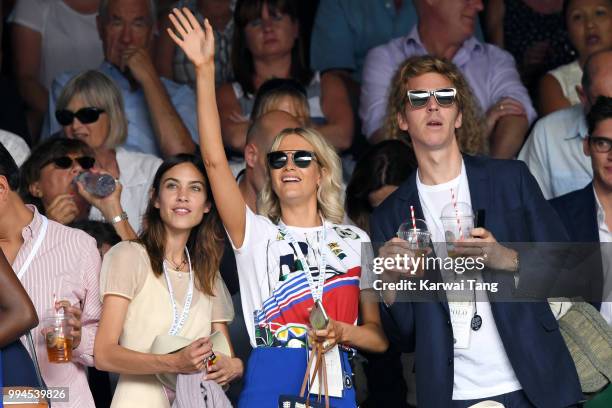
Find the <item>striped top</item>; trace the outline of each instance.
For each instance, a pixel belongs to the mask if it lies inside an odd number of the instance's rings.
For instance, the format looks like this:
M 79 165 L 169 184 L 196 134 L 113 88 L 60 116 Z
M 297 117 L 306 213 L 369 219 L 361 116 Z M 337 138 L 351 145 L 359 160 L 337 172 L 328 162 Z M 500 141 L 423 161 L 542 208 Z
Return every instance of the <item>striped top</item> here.
M 369 237 L 365 232 L 355 226 L 334 224 L 325 220 L 324 226 L 308 228 L 287 226 L 287 230 L 296 240 L 294 247 L 285 236 L 267 217 L 255 214 L 247 207 L 245 238 L 241 248 L 234 248 L 239 279 L 243 312 L 252 347 L 305 347 L 309 317 L 309 308 L 314 305 L 310 286 L 299 262 L 298 246 L 315 281 L 318 281 L 320 254 L 326 254 L 326 263 L 322 303 L 329 316 L 336 320 L 352 324 L 357 323 L 360 290 L 372 288 L 370 269 L 372 249 Z
M 54 408 L 77 408 L 95 407 L 87 380 L 86 366 L 93 366 L 93 346 L 101 310 L 99 291 L 100 256 L 94 239 L 82 231 L 70 228 L 49 220 L 47 232 L 41 246 L 21 280 L 35 307 L 42 325 L 46 312 L 53 306 L 54 293 L 58 300 L 68 300 L 72 304 L 79 303 L 82 310 L 82 338 L 79 347 L 73 350 L 73 363 L 61 364 L 52 364 L 48 362 L 45 340 L 41 333 L 41 325 L 32 331 L 42 375 L 48 387 L 69 387 L 69 403 L 53 403 Z M 27 205 L 34 214 L 32 221 L 22 230 L 23 244 L 18 253 L 13 264 L 13 269 L 17 272 L 26 260 L 41 230 L 43 218 L 33 206 Z M 25 343 L 25 336 L 21 339 Z

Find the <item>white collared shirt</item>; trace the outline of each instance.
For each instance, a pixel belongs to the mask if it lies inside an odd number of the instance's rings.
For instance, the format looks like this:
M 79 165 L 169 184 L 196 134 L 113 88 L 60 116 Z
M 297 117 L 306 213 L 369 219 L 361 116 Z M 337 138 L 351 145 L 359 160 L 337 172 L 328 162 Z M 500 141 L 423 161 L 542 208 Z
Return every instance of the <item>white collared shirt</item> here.
M 127 214 L 129 223 L 137 234 L 141 231 L 142 217 L 146 209 L 149 199 L 149 190 L 151 186 L 156 172 L 162 161 L 158 157 L 148 154 L 130 151 L 123 148 L 116 148 L 116 158 L 120 174 L 119 179 L 122 185 L 121 200 L 121 206 Z M 94 220 L 105 221 L 102 213 L 96 208 L 92 206 L 89 215 L 89 220 Z
M 524 161 L 536 179 L 546 199 L 551 199 L 585 187 L 592 179 L 591 159 L 583 153 L 583 141 L 587 134 L 587 128 L 584 115 L 584 108 L 581 104 L 551 113 L 537 122 L 519 154 L 518 159 Z
M 603 288 L 604 297 L 602 301 L 600 312 L 607 322 L 612 326 L 612 254 L 610 251 L 602 250 L 602 261 L 604 277 Z M 600 243 L 612 243 L 612 233 L 606 223 L 606 214 L 598 198 L 596 191 L 594 189 L 597 211 L 597 220 L 599 237 Z

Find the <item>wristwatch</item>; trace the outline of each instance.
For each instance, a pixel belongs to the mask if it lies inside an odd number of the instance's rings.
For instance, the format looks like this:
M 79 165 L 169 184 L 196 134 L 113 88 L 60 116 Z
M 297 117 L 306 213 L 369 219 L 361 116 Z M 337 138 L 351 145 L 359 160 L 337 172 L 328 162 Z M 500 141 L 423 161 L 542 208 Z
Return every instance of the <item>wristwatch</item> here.
M 119 222 L 128 220 L 128 216 L 126 212 L 124 211 L 123 211 L 118 215 L 109 220 L 108 220 L 112 226 L 113 225 L 117 224 Z

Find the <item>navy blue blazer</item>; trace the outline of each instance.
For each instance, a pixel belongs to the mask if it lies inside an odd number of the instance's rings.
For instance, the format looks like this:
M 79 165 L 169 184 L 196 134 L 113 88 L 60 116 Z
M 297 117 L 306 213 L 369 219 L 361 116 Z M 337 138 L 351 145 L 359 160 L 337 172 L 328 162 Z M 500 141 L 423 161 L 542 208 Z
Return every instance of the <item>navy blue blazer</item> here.
M 599 242 L 599 236 L 597 218 L 596 202 L 592 183 L 589 183 L 585 188 L 571 192 L 551 200 L 550 203 L 559 215 L 571 241 L 578 242 Z
M 600 243 L 595 194 L 591 182 L 585 188 L 571 192 L 551 200 L 550 203 L 558 214 L 572 242 L 587 243 Z M 589 302 L 598 309 L 600 308 L 603 285 L 603 268 L 600 247 L 596 246 L 585 245 L 581 248 L 575 248 L 580 251 L 577 256 L 583 260 L 573 273 L 580 273 L 590 286 L 583 291 Z
M 547 302 L 491 302 L 491 308 L 499 333 L 512 366 L 519 381 L 530 402 L 536 406 L 549 408 L 570 406 L 583 399 L 576 369 L 559 330 L 559 326 Z M 535 180 L 523 162 L 464 156 L 464 160 L 470 191 L 473 210 L 486 210 L 486 227 L 501 242 L 565 242 L 567 236 L 555 213 L 543 196 Z M 388 307 L 381 303 L 381 316 L 388 338 L 404 351 L 415 351 L 415 362 L 418 406 L 428 408 L 446 407 L 451 406 L 454 370 L 453 336 L 447 302 L 397 302 Z M 409 206 L 414 206 L 417 218 L 423 218 L 416 182 L 416 173 L 413 173 L 396 191 L 375 210 L 371 218 L 372 241 L 376 243 L 385 242 L 394 237 L 399 225 L 406 220 Z

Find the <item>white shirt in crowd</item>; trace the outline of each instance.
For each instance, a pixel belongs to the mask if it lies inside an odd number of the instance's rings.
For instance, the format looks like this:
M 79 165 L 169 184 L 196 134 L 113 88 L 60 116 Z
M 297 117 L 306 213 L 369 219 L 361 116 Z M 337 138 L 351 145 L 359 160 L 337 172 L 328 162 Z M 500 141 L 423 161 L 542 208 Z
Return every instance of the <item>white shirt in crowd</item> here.
M 149 192 L 156 172 L 162 161 L 160 158 L 149 154 L 129 151 L 120 147 L 116 149 L 116 159 L 120 173 L 119 180 L 122 185 L 121 202 L 122 207 L 127 214 L 129 223 L 137 234 L 139 233 L 142 225 L 142 217 L 146 210 L 149 200 Z M 102 214 L 98 209 L 92 206 L 90 212 L 89 219 L 94 220 L 104 221 Z
M 7 20 L 30 29 L 41 34 L 41 47 L 39 80 L 44 87 L 49 90 L 54 78 L 65 71 L 77 71 L 97 68 L 103 60 L 103 50 L 96 24 L 97 13 L 89 14 L 82 14 L 74 10 L 61 0 L 18 0 L 12 13 Z
M 592 179 L 591 159 L 583 153 L 583 141 L 588 132 L 585 120 L 583 105 L 576 105 L 569 108 L 554 112 L 539 120 L 535 125 L 519 154 L 518 159 L 524 161 L 537 181 L 543 193 L 544 197 L 548 200 L 585 187 Z
M 602 256 L 603 274 L 604 278 L 603 285 L 603 295 L 600 312 L 609 325 L 612 325 L 612 255 L 611 251 L 602 250 Z M 612 233 L 609 229 L 606 223 L 606 215 L 595 191 L 594 191 L 597 209 L 597 218 L 599 238 L 600 242 L 605 244 L 605 248 L 609 248 L 612 243 Z
M 476 291 L 477 311 L 482 319 L 482 327 L 477 331 L 471 331 L 469 346 L 465 348 L 454 348 L 454 369 L 453 400 L 468 400 L 485 398 L 512 392 L 522 388 L 516 376 L 506 353 L 496 325 L 488 298 L 484 291 Z M 468 180 L 464 164 L 462 163 L 461 174 L 451 181 L 436 185 L 426 185 L 421 182 L 418 171 L 416 177 L 417 187 L 422 208 L 428 228 L 432 235 L 432 240 L 437 256 L 443 259 L 447 256 L 444 231 L 440 218 L 444 207 L 452 202 L 451 188 L 457 201 L 471 205 L 471 200 Z M 478 276 L 478 280 L 482 281 L 482 277 Z M 452 307 L 451 301 L 448 307 Z

